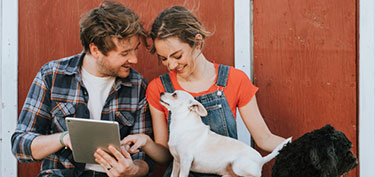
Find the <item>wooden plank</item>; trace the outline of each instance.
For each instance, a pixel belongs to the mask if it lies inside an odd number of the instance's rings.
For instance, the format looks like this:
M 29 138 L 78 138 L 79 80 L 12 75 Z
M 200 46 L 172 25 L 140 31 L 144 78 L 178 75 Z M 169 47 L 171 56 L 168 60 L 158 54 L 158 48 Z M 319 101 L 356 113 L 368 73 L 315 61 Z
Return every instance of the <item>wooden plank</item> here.
M 291 0 L 287 1 L 281 0 L 264 0 L 262 1 L 254 1 L 254 79 L 255 83 L 260 89 L 257 95 L 259 106 L 267 124 L 273 133 L 287 137 L 292 136 L 296 138 L 310 131 L 329 124 L 344 132 L 353 143 L 355 153 L 357 153 L 357 52 L 356 20 L 357 16 L 356 0 L 334 0 L 330 1 L 322 0 L 307 1 Z M 270 176 L 272 162 L 264 167 L 264 176 Z M 358 168 L 350 172 L 347 176 L 358 176 Z
M 247 0 L 238 0 L 234 2 L 235 6 L 235 21 L 235 30 L 234 34 L 235 38 L 235 58 L 234 62 L 235 64 L 235 68 L 239 69 L 245 72 L 248 77 L 252 79 L 253 70 L 252 72 L 251 51 L 251 45 L 250 28 L 251 30 L 250 16 L 251 12 L 250 7 L 250 2 Z M 251 138 L 250 134 L 241 117 L 237 109 L 237 119 L 236 117 L 238 140 L 239 140 L 251 146 Z
M 0 0 L 0 72 L 0 142 L 0 177 L 15 176 L 17 175 L 17 162 L 16 160 L 11 152 L 11 136 L 16 127 L 17 107 L 17 75 L 18 33 L 17 27 L 18 27 L 18 1 L 6 1 Z
M 359 164 L 361 164 L 360 171 L 360 176 L 374 176 L 374 167 L 373 162 L 375 158 L 375 110 L 375 60 L 374 62 L 375 54 L 375 2 L 372 0 L 360 0 L 360 6 L 359 4 L 360 11 L 359 28 L 360 30 L 359 47 L 359 95 L 359 156 L 360 154 Z

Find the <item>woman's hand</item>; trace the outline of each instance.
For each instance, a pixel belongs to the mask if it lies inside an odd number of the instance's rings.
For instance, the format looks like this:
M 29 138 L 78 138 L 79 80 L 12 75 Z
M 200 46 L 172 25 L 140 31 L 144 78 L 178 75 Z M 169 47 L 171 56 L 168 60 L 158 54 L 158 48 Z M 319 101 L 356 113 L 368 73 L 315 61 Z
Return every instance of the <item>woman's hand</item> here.
M 134 135 L 129 135 L 124 138 L 121 142 L 121 146 L 129 146 L 131 147 L 127 150 L 132 154 L 134 154 L 139 152 L 139 148 L 146 146 L 146 145 L 151 139 L 148 135 L 144 134 L 132 134 Z

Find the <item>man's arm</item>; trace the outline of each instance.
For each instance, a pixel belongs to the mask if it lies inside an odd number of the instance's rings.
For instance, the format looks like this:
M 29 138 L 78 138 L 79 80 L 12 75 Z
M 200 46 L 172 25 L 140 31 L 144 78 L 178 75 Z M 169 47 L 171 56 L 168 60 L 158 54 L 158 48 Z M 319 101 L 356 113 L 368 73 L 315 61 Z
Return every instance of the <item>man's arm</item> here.
M 12 136 L 12 152 L 20 162 L 30 162 L 41 159 L 57 151 L 62 148 L 62 146 L 59 141 L 59 137 L 60 133 L 51 135 L 44 135 L 48 134 L 51 121 L 52 117 L 50 113 L 50 91 L 42 74 L 42 68 L 36 76 L 31 86 L 19 118 L 15 132 Z
M 69 135 L 61 133 L 55 133 L 57 134 L 47 135 L 42 135 L 38 136 L 32 141 L 31 148 L 32 157 L 37 160 L 41 160 L 47 156 L 56 152 L 62 148 L 66 146 L 70 148 L 71 148 Z M 63 142 L 65 146 L 62 145 L 60 141 L 60 137 L 62 142 Z

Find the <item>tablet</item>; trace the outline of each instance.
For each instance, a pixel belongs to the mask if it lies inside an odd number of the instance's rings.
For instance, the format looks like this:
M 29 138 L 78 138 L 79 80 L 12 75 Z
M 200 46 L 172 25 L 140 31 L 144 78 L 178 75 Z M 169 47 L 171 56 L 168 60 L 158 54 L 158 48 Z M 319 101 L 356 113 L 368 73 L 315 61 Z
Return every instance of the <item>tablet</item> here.
M 118 122 L 114 121 L 94 120 L 90 119 L 74 118 L 69 117 L 65 119 L 71 142 L 73 154 L 73 157 L 76 162 L 87 163 L 97 163 L 95 161 L 94 154 L 97 148 L 103 148 L 104 150 L 108 150 L 107 147 L 111 144 L 118 148 L 120 147 L 120 139 Z

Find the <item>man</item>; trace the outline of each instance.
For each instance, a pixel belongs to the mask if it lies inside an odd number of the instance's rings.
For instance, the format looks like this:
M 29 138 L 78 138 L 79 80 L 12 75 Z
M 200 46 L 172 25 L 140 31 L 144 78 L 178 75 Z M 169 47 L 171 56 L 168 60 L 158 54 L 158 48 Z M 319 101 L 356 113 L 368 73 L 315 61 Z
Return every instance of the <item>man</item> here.
M 135 13 L 120 3 L 110 2 L 104 2 L 97 8 L 93 9 L 80 19 L 80 38 L 85 51 L 77 55 L 50 62 L 43 66 L 36 76 L 32 84 L 20 115 L 16 130 L 12 137 L 12 151 L 20 162 L 31 162 L 42 159 L 42 167 L 39 176 L 146 176 L 149 170 L 150 162 L 143 151 L 130 156 L 124 148 L 118 150 L 110 146 L 110 150 L 114 157 L 110 156 L 100 149 L 97 154 L 108 159 L 111 163 L 99 161 L 100 165 L 78 163 L 73 160 L 70 141 L 65 122 L 65 117 L 75 117 L 116 121 L 119 123 L 121 139 L 130 134 L 144 133 L 151 135 L 152 131 L 150 115 L 145 97 L 146 83 L 143 77 L 130 67 L 137 62 L 136 53 L 141 41 L 145 41 L 146 34 Z

